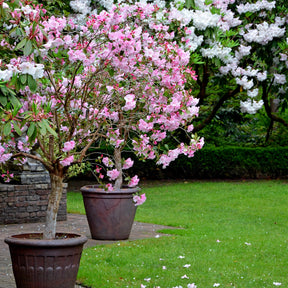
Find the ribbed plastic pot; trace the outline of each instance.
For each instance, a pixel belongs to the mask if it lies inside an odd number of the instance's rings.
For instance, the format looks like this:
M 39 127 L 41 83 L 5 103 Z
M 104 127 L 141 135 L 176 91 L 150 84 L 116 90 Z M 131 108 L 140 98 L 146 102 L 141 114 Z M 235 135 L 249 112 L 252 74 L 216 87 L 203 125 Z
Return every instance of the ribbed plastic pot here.
M 14 235 L 5 239 L 5 241 L 9 246 L 12 263 L 13 271 L 17 288 L 74 288 L 77 276 L 79 265 L 84 243 L 87 241 L 87 237 L 76 234 L 64 233 L 57 233 L 56 239 L 50 240 L 42 240 L 42 233 L 28 233 L 24 234 Z
M 96 185 L 88 185 L 81 188 L 86 214 L 86 215 L 90 230 L 92 239 L 101 240 L 124 240 L 129 238 L 136 213 L 136 207 L 133 201 L 133 195 L 139 191 L 139 188 L 124 188 L 119 190 L 107 191 Z

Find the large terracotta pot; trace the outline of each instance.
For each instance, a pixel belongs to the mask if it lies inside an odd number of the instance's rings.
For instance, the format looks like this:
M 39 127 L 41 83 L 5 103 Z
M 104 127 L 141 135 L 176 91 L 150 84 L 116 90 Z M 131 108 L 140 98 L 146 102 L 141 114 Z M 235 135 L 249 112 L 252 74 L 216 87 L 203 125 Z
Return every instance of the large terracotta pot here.
M 17 288 L 74 288 L 77 276 L 82 251 L 84 243 L 87 241 L 87 237 L 76 234 L 58 233 L 56 239 L 50 240 L 42 240 L 42 233 L 31 233 L 27 234 L 14 235 L 5 239 L 5 241 L 9 246 L 13 270 Z
M 87 219 L 91 234 L 92 239 L 103 240 L 123 240 L 128 239 L 131 231 L 135 216 L 136 211 L 136 207 L 133 201 L 133 195 L 139 191 L 139 188 L 124 188 L 119 190 L 115 190 L 111 192 L 105 190 L 96 185 L 88 185 L 81 188 Z

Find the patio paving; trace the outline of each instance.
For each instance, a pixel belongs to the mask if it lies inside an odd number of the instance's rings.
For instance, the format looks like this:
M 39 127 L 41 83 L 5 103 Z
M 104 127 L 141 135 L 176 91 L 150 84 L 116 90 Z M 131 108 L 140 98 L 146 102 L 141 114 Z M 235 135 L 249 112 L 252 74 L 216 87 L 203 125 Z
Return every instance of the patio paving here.
M 16 288 L 16 286 L 13 274 L 8 245 L 4 241 L 5 238 L 11 235 L 15 234 L 31 232 L 38 232 L 43 230 L 44 224 L 42 223 L 28 223 L 26 224 L 20 224 L 0 225 L 0 288 Z M 71 214 L 67 214 L 67 221 L 59 221 L 57 225 L 57 230 L 63 232 L 72 232 L 88 236 L 86 237 L 89 239 L 84 248 L 99 245 L 109 244 L 120 241 L 103 241 L 95 240 L 91 239 L 90 233 L 87 221 L 85 215 Z M 132 241 L 147 238 L 159 237 L 164 236 L 168 236 L 168 234 L 162 234 L 157 232 L 158 230 L 165 229 L 173 229 L 172 227 L 159 225 L 150 224 L 144 223 L 134 222 L 130 236 L 128 240 L 122 240 L 125 241 Z M 81 286 L 76 285 L 75 288 L 81 288 Z

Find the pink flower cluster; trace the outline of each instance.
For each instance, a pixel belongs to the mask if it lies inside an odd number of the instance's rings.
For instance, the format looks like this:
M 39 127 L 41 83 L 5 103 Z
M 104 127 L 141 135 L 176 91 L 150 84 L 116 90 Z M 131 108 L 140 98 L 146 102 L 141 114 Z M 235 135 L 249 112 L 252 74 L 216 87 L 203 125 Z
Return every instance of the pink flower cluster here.
M 74 150 L 75 145 L 75 141 L 71 140 L 73 141 L 68 141 L 64 143 L 64 146 L 62 150 L 64 152 L 68 152 L 72 150 L 73 148 Z
M 139 179 L 137 175 L 133 176 L 130 180 L 128 184 L 129 187 L 134 187 L 138 185 L 139 181 Z
M 146 197 L 145 192 L 143 195 L 142 193 L 139 197 L 139 195 L 135 195 L 133 198 L 133 200 L 135 204 L 135 206 L 137 206 L 141 205 L 146 201 Z
M 108 176 L 110 181 L 116 180 L 118 177 L 120 173 L 117 169 L 113 169 L 108 171 L 107 172 L 107 176 Z
M 9 172 L 8 170 L 7 172 L 2 174 L 1 176 L 4 180 L 7 184 L 8 183 L 14 178 L 14 174 Z
M 71 165 L 71 164 L 74 160 L 74 156 L 72 155 L 60 161 L 60 163 L 63 167 Z

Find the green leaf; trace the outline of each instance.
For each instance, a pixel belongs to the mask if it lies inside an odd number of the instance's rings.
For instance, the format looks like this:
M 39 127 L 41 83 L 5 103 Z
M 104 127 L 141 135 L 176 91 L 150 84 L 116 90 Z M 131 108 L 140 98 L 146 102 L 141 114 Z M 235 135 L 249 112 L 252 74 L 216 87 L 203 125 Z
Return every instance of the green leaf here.
M 28 40 L 25 45 L 24 50 L 24 55 L 27 56 L 31 54 L 33 50 L 32 43 L 32 41 L 30 40 Z
M 24 47 L 27 41 L 27 39 L 25 38 L 23 39 L 16 45 L 15 50 L 18 50 Z
M 11 122 L 10 121 L 8 122 L 4 125 L 4 130 L 3 131 L 5 136 L 8 136 L 11 132 Z
M 27 135 L 30 139 L 31 138 L 33 134 L 36 129 L 36 126 L 34 122 L 33 122 L 31 123 L 30 124 L 30 125 L 27 131 Z
M 13 121 L 13 125 L 14 129 L 19 136 L 23 135 L 22 134 L 22 132 L 20 128 L 21 127 L 19 127 L 17 122 Z
M 47 132 L 47 130 L 45 124 L 42 122 L 44 121 L 40 122 L 39 121 L 39 126 L 41 135 L 45 136 Z
M 53 128 L 51 128 L 47 120 L 48 119 L 43 119 L 42 122 L 45 126 L 50 134 L 51 134 L 57 138 L 58 138 L 58 136 L 56 132 Z
M 114 69 L 108 69 L 108 72 L 111 77 L 113 77 L 115 73 Z
M 27 81 L 27 74 L 21 74 L 20 76 L 20 80 L 22 84 L 25 84 Z
M 16 28 L 15 32 L 17 36 L 21 36 L 24 35 L 23 30 L 21 28 L 17 27 Z
M 0 96 L 0 103 L 2 106 L 6 106 L 7 104 L 7 97 L 3 96 Z
M 51 111 L 51 107 L 52 103 L 50 102 L 47 103 L 46 102 L 43 108 L 45 113 L 47 114 Z
M 33 101 L 31 107 L 32 111 L 37 115 L 38 113 L 38 109 L 36 108 L 38 108 L 36 103 Z
M 213 0 L 205 0 L 205 5 L 209 5 L 213 3 Z
M 30 75 L 28 75 L 28 85 L 31 91 L 31 92 L 35 92 L 37 88 L 37 83 L 34 78 Z
M 189 8 L 194 8 L 195 7 L 195 3 L 194 0 L 186 0 L 185 3 L 186 8 L 191 9 Z
M 22 106 L 20 102 L 16 96 L 12 95 L 10 95 L 9 98 L 9 100 L 12 104 L 14 108 L 20 108 Z

